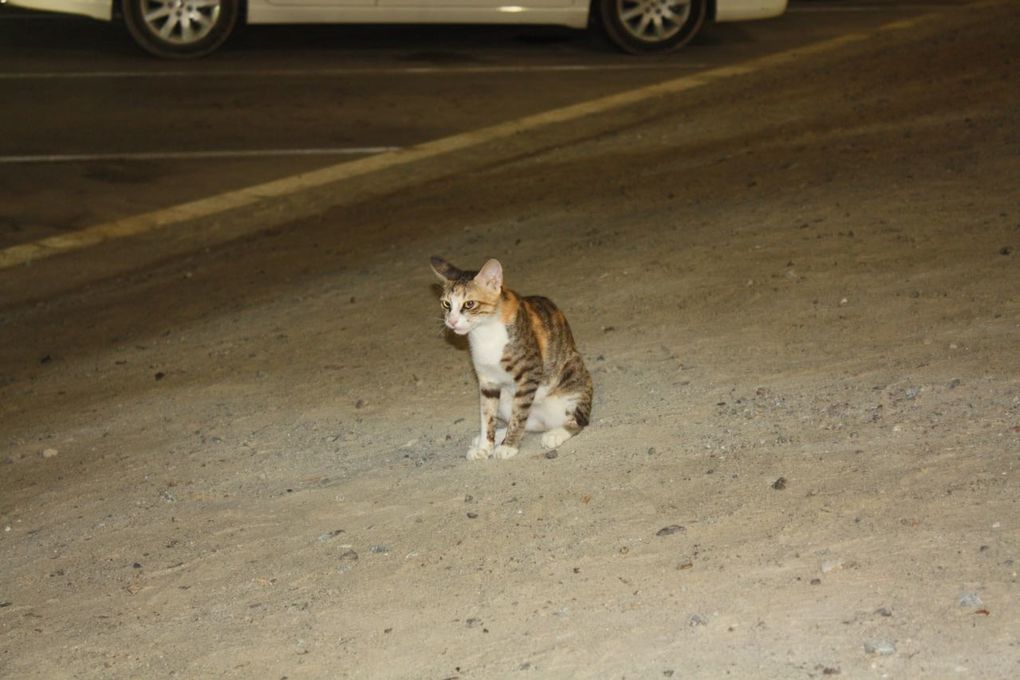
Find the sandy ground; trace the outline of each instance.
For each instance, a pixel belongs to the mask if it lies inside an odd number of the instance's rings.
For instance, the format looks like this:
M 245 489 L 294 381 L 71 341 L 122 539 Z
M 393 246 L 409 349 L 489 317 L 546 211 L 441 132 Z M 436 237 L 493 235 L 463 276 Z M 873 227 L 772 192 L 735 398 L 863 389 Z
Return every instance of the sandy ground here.
M 818 678 L 1010 678 L 1020 676 L 1020 114 L 1017 10 L 1001 5 L 984 12 L 962 12 L 782 69 L 734 79 L 629 113 L 616 129 L 461 173 L 453 156 L 448 177 L 415 184 L 412 171 L 391 194 L 124 277 L 4 310 L 0 354 L 0 676 L 7 678 Z M 462 457 L 476 429 L 476 392 L 466 351 L 443 334 L 427 257 L 435 252 L 467 267 L 500 256 L 511 288 L 552 297 L 566 311 L 597 385 L 593 426 L 552 454 L 530 436 L 515 460 L 472 463 Z

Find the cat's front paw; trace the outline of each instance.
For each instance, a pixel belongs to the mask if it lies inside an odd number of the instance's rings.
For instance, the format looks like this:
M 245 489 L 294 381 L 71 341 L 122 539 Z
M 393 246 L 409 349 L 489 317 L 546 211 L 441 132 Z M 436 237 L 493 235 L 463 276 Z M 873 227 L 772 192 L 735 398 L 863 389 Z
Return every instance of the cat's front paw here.
M 469 460 L 484 460 L 490 457 L 493 452 L 492 446 L 487 442 L 482 446 L 478 446 L 477 441 L 471 445 L 465 457 Z
M 508 459 L 516 456 L 518 452 L 518 448 L 516 447 L 505 445 L 501 445 L 496 447 L 493 453 L 494 457 L 500 459 Z

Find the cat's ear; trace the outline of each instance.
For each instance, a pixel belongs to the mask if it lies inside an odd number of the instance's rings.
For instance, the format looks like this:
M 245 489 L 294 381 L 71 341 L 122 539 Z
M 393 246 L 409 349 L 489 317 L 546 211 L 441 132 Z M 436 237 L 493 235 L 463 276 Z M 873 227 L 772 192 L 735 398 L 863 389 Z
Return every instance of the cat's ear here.
M 451 264 L 438 256 L 432 256 L 430 260 L 432 269 L 441 280 L 446 281 L 454 281 L 458 279 L 462 273 L 461 271 Z
M 475 282 L 486 288 L 498 293 L 502 289 L 503 277 L 502 267 L 498 260 L 493 259 L 489 259 L 483 266 L 474 279 Z

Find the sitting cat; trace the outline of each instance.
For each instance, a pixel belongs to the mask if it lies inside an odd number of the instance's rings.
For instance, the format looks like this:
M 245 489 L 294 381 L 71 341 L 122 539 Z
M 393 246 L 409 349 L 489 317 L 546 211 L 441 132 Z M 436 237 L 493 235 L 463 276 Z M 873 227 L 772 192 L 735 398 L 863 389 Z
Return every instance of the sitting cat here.
M 459 335 L 467 335 L 480 390 L 481 412 L 480 434 L 467 453 L 467 459 L 509 458 L 517 454 L 520 441 L 525 431 L 544 432 L 540 443 L 548 449 L 555 448 L 589 424 L 593 390 L 592 380 L 575 346 L 571 331 L 564 315 L 549 299 L 537 296 L 523 297 L 504 287 L 502 265 L 495 259 L 488 260 L 478 272 L 460 270 L 439 257 L 431 257 L 432 268 L 445 284 L 441 299 L 446 326 Z M 497 431 L 497 418 L 506 426 Z

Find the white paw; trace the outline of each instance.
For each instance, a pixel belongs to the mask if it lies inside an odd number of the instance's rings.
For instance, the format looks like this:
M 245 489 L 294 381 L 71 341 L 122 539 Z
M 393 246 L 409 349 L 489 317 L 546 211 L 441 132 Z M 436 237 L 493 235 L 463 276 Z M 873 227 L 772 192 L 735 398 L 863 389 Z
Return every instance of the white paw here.
M 551 430 L 544 433 L 541 438 L 541 444 L 543 448 L 550 449 L 556 448 L 573 436 L 569 431 L 562 427 Z
M 496 447 L 493 453 L 494 457 L 501 459 L 508 459 L 518 454 L 518 448 L 516 447 L 504 445 L 501 445 Z
M 478 438 L 476 438 L 472 444 L 471 448 L 467 451 L 466 458 L 469 460 L 484 460 L 490 457 L 493 451 L 492 447 L 486 441 L 486 445 L 482 446 L 477 446 Z

